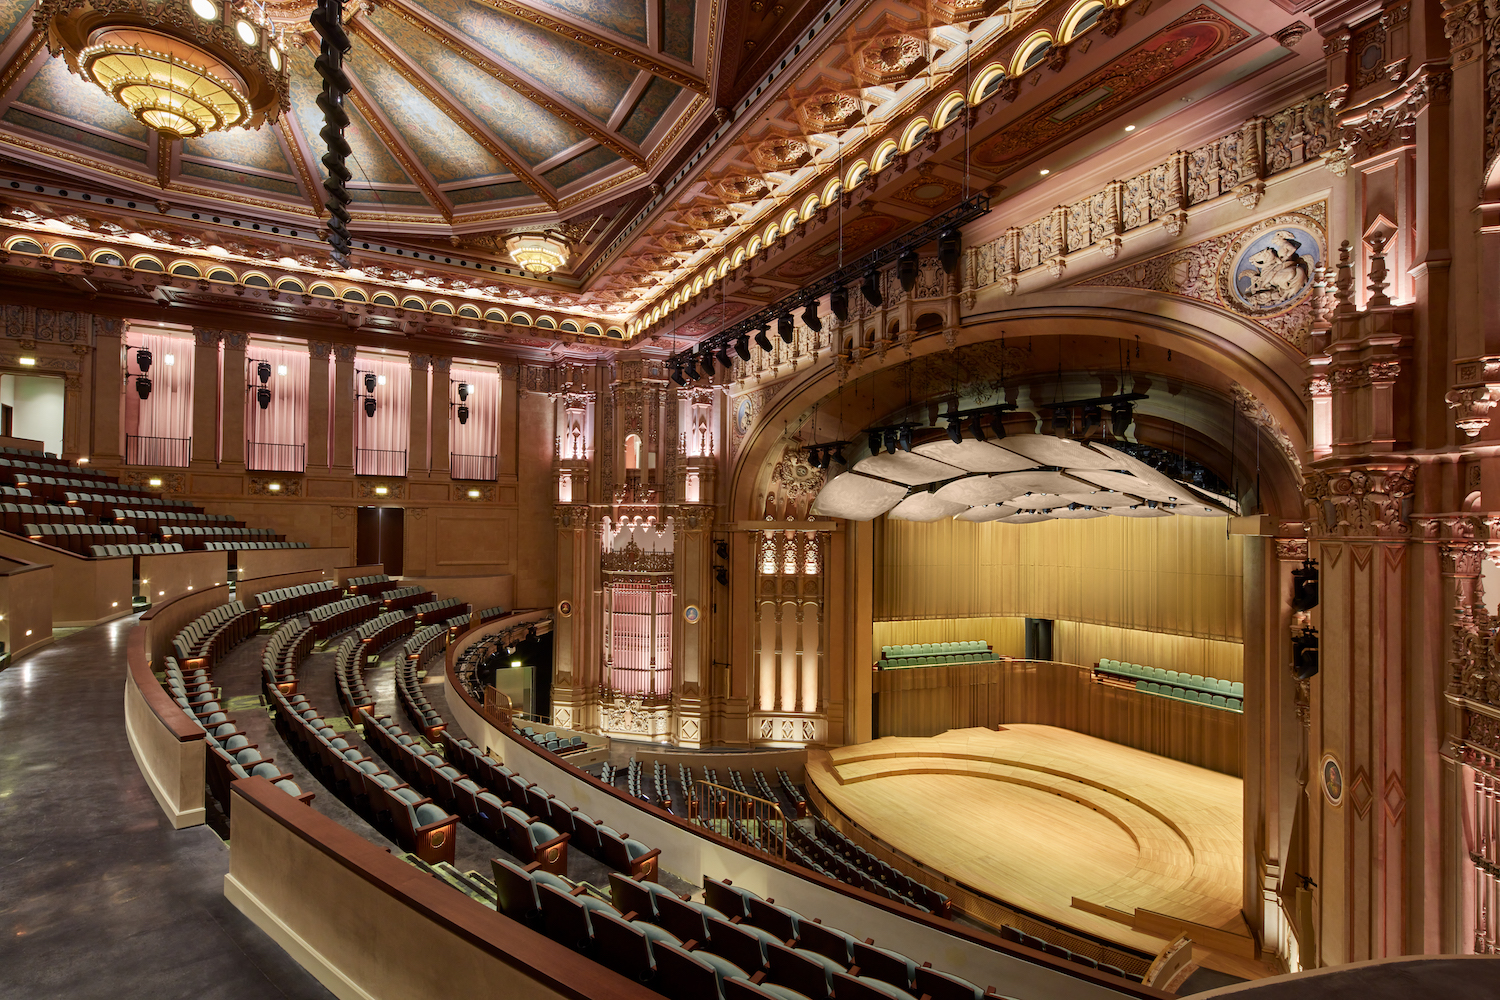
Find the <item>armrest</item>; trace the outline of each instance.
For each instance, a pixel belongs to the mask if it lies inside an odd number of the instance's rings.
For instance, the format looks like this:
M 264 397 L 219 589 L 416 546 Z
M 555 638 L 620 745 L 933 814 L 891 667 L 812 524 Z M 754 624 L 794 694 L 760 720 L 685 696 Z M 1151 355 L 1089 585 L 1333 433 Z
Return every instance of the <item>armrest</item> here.
M 461 819 L 457 816 L 449 813 L 445 818 L 419 827 L 414 831 L 416 835 L 423 836 L 434 831 L 457 824 Z

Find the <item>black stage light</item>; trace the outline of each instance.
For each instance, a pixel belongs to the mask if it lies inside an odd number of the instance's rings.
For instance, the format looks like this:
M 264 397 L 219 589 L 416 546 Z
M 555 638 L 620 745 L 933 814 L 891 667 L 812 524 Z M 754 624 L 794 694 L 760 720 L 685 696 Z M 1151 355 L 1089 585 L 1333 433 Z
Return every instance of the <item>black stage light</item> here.
M 272 373 L 272 367 L 268 362 L 260 361 L 256 367 L 256 374 L 258 379 L 262 385 L 267 384 Z
M 1083 431 L 1086 436 L 1099 429 L 1102 423 L 1102 409 L 1097 406 L 1088 406 L 1083 408 Z
M 1299 612 L 1307 612 L 1319 604 L 1319 576 L 1316 560 L 1306 559 L 1300 568 L 1293 570 L 1293 592 L 1291 602 L 1292 610 Z
M 794 333 L 793 320 L 790 312 L 786 312 L 777 317 L 777 333 L 782 342 L 786 344 L 792 343 Z
M 947 419 L 947 433 L 949 438 L 956 444 L 960 443 L 963 441 L 961 424 L 959 418 L 950 415 Z
M 815 332 L 821 332 L 822 328 L 822 322 L 818 315 L 818 301 L 815 299 L 808 302 L 802 315 L 803 323 L 810 329 Z
M 688 381 L 695 381 L 699 379 L 700 375 L 696 363 L 696 359 L 690 354 L 686 359 L 684 368 L 685 376 Z
M 1319 672 L 1319 643 L 1317 630 L 1309 627 L 1292 636 L 1292 673 L 1297 680 L 1309 680 Z
M 457 391 L 460 402 L 466 402 L 467 399 L 470 392 L 470 387 L 466 382 L 461 382 L 458 384 Z
M 683 372 L 681 365 L 673 365 L 670 376 L 673 382 L 680 386 L 685 386 L 688 381 Z
M 136 350 L 136 361 L 139 369 L 142 374 L 148 372 L 151 366 L 153 358 L 152 352 L 144 347 Z
M 908 424 L 902 424 L 898 430 L 898 445 L 900 449 L 905 452 L 910 452 L 912 449 L 912 427 Z
M 258 405 L 261 410 L 266 410 L 272 398 L 272 392 L 267 388 L 261 387 L 256 390 L 256 398 Z
M 364 397 L 364 409 L 367 417 L 374 417 L 377 406 L 377 400 L 372 396 Z
M 860 291 L 863 296 L 872 307 L 880 307 L 883 302 L 883 296 L 880 284 L 880 274 L 878 269 L 872 268 L 866 272 L 861 282 Z
M 1000 410 L 994 410 L 991 416 L 991 428 L 994 435 L 997 439 L 1003 439 L 1006 435 L 1006 430 L 1004 422 L 1004 413 Z
M 1072 422 L 1072 412 L 1068 409 L 1054 409 L 1052 414 L 1051 425 L 1054 432 L 1059 431 L 1070 431 Z
M 970 426 L 971 436 L 977 441 L 984 441 L 986 438 L 983 426 L 981 414 L 974 414 L 970 422 Z
M 823 460 L 819 449 L 815 448 L 809 448 L 806 453 L 808 463 L 814 468 L 819 469 L 824 468 Z
M 830 310 L 841 323 L 847 321 L 850 315 L 849 300 L 849 293 L 847 287 L 840 286 L 832 291 L 829 296 Z
M 772 345 L 765 327 L 761 327 L 756 333 L 754 339 L 756 344 L 763 352 L 770 353 L 772 350 Z
M 832 460 L 838 464 L 842 465 L 846 465 L 847 461 L 844 455 L 842 443 L 835 443 L 832 449 Z
M 377 384 L 377 377 L 373 372 L 368 372 L 363 374 L 363 383 L 367 393 L 373 393 Z
M 1111 413 L 1113 434 L 1117 439 L 1125 436 L 1133 420 L 1133 404 L 1128 402 L 1114 404 Z
M 726 343 L 721 343 L 715 353 L 715 357 L 720 368 L 728 372 L 732 367 L 732 362 L 729 356 L 729 345 Z
M 896 271 L 899 282 L 904 292 L 908 294 L 912 292 L 919 273 L 919 258 L 915 248 L 910 248 L 900 255 L 897 262 Z
M 890 428 L 884 433 L 886 449 L 889 454 L 895 454 L 899 446 L 899 430 L 896 428 Z
M 938 251 L 939 261 L 946 274 L 952 275 L 956 269 L 959 261 L 961 250 L 961 237 L 959 232 L 956 228 L 950 227 L 943 230 L 938 237 Z
M 468 419 L 470 414 L 470 408 L 461 403 L 457 408 L 457 415 L 460 425 L 466 425 Z
M 749 345 L 749 338 L 747 334 L 742 333 L 736 339 L 734 343 L 734 349 L 736 354 L 740 357 L 742 361 L 749 361 L 751 356 Z
M 152 379 L 142 376 L 138 376 L 135 380 L 135 387 L 139 398 L 144 401 L 149 398 L 152 390 Z

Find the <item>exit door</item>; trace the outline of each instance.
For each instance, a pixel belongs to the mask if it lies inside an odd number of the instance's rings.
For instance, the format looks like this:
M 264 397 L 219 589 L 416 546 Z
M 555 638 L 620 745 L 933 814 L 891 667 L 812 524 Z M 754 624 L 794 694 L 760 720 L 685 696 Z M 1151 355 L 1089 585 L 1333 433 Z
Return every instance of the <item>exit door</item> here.
M 404 510 L 399 507 L 362 507 L 357 510 L 357 563 L 361 565 L 383 563 L 385 575 L 398 576 L 403 575 L 404 527 Z

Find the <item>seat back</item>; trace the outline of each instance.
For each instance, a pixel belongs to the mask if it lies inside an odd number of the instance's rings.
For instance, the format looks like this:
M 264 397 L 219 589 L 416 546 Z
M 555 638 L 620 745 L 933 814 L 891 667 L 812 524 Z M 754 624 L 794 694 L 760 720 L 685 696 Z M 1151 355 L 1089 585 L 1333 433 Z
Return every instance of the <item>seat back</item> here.
M 656 968 L 650 944 L 644 932 L 621 918 L 607 912 L 600 911 L 592 914 L 590 921 L 599 962 L 619 973 L 641 981 L 649 980 Z
M 813 1000 L 822 1000 L 830 995 L 830 974 L 824 966 L 806 955 L 781 945 L 771 945 L 766 949 L 770 970 L 768 978 L 772 982 L 797 992 Z
M 560 943 L 579 950 L 586 950 L 593 941 L 587 911 L 579 900 L 548 884 L 538 884 L 536 888 L 542 914 L 542 928 L 547 935 Z

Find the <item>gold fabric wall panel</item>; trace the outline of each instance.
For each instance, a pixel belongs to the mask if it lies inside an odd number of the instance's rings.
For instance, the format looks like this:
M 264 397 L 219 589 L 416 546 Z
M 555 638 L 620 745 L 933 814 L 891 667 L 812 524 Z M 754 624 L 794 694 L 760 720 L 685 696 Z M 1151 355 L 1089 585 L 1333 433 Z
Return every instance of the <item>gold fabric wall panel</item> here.
M 980 524 L 949 519 L 926 523 L 880 520 L 876 522 L 875 620 L 1005 617 L 1036 617 L 1234 642 L 1242 641 L 1241 602 L 1242 538 L 1227 535 L 1224 519 L 1175 516 L 1149 519 L 1106 517 L 1084 520 L 1056 520 L 1024 525 Z
M 881 648 L 888 645 L 947 642 L 983 639 L 989 643 L 999 656 L 1024 657 L 1025 635 L 1024 617 L 977 616 L 973 617 L 884 621 L 875 621 L 873 628 L 872 652 L 878 658 Z
M 878 699 L 876 736 L 928 737 L 953 729 L 1024 723 L 1052 725 L 1242 778 L 1243 715 L 1094 682 L 1088 669 L 1068 664 L 1019 660 L 1014 661 L 875 671 L 874 689 Z

